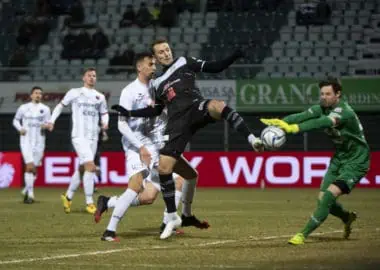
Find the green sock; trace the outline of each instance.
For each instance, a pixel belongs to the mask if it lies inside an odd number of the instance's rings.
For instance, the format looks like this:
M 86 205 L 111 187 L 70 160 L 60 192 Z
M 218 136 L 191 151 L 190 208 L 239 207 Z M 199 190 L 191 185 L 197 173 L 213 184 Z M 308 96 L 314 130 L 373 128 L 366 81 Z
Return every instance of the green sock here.
M 336 200 L 335 196 L 329 191 L 326 191 L 323 196 L 318 205 L 317 208 L 304 228 L 301 232 L 306 238 L 309 235 L 324 222 L 328 215 L 331 207 L 335 202 Z
M 335 201 L 335 203 L 331 206 L 330 210 L 330 214 L 337 217 L 341 219 L 344 223 L 348 221 L 349 213 L 349 212 L 345 210 L 341 204 L 339 202 Z

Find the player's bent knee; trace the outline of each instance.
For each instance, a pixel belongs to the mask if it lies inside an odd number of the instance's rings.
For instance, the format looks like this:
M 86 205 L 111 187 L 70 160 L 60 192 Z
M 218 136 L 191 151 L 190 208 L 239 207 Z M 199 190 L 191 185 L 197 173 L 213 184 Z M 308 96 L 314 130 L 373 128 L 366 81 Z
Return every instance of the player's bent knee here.
M 159 174 L 163 175 L 167 175 L 172 173 L 173 171 L 172 167 L 171 166 L 161 165 L 163 166 L 159 166 L 158 169 Z
M 319 192 L 318 199 L 320 202 L 323 197 L 324 193 L 324 192 L 320 191 L 322 192 Z
M 330 185 L 328 189 L 334 193 L 334 195 L 336 195 L 335 193 L 338 193 L 338 195 L 343 194 L 349 194 L 351 191 L 347 184 L 342 180 L 336 180 Z
M 94 172 L 96 171 L 96 164 L 95 166 L 94 162 L 88 162 L 84 164 L 84 167 L 85 171 Z

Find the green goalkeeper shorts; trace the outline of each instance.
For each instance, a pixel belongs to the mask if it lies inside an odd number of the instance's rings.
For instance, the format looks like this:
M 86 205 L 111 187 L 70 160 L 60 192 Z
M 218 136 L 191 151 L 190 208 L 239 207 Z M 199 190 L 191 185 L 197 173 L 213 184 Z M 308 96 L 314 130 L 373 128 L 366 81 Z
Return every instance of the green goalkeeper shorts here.
M 324 177 L 320 187 L 320 189 L 322 192 L 326 191 L 328 187 L 332 184 L 336 184 L 342 189 L 343 193 L 350 193 L 355 186 L 367 173 L 369 169 L 369 161 L 362 163 L 344 162 L 340 162 L 340 160 L 336 158 L 332 158 L 326 174 Z M 342 182 L 344 184 L 341 186 Z

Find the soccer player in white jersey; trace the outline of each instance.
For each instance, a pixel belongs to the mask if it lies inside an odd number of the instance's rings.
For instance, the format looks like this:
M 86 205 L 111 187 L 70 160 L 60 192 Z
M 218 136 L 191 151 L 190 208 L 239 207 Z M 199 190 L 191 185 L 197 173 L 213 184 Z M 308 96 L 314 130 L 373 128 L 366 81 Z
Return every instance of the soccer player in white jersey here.
M 85 70 L 83 77 L 84 86 L 80 88 L 74 88 L 68 91 L 60 103 L 55 108 L 52 114 L 51 122 L 49 127 L 52 131 L 56 120 L 62 112 L 63 108 L 71 104 L 72 118 L 72 143 L 79 159 L 79 163 L 81 166 L 80 170 L 75 170 L 68 188 L 67 192 L 61 196 L 62 201 L 65 213 L 69 213 L 71 209 L 72 200 L 75 192 L 80 184 L 80 171 L 84 167 L 83 182 L 84 190 L 86 201 L 86 211 L 91 214 L 95 214 L 96 208 L 93 200 L 94 186 L 94 181 L 96 166 L 94 162 L 94 158 L 98 142 L 99 130 L 98 126 L 99 120 L 99 114 L 101 119 L 101 127 L 104 131 L 108 129 L 109 117 L 105 96 L 94 88 L 96 83 L 96 71 L 93 67 Z
M 98 206 L 100 206 L 95 215 L 95 222 L 99 221 L 102 213 L 109 207 L 115 207 L 106 230 L 101 239 L 105 241 L 118 241 L 116 234 L 117 225 L 126 212 L 129 207 L 140 203 L 138 196 L 144 183 L 144 179 L 148 179 L 148 186 L 157 185 L 149 181 L 154 181 L 152 174 L 154 167 L 158 165 L 158 156 L 159 144 L 162 140 L 162 130 L 165 126 L 166 122 L 165 115 L 163 115 L 149 119 L 145 118 L 130 118 L 120 117 L 118 123 L 118 129 L 123 134 L 122 143 L 126 156 L 126 169 L 129 180 L 127 189 L 119 198 L 113 197 L 109 199 L 101 195 L 98 200 Z M 119 104 L 127 109 L 137 109 L 152 105 L 153 101 L 149 91 L 149 82 L 156 69 L 155 60 L 150 52 L 145 53 L 140 53 L 136 55 L 136 69 L 138 74 L 137 79 L 125 87 L 122 91 Z M 155 188 L 156 194 L 160 188 L 159 186 Z
M 24 104 L 19 107 L 13 120 L 13 124 L 20 134 L 20 147 L 25 164 L 24 181 L 25 179 L 25 187 L 22 192 L 24 196 L 24 203 L 30 204 L 34 202 L 34 182 L 36 178 L 36 167 L 40 166 L 45 147 L 45 131 L 48 127 L 48 122 L 51 116 L 49 107 L 41 103 L 42 95 L 42 88 L 37 86 L 32 88 L 30 98 L 31 98 L 31 102 Z

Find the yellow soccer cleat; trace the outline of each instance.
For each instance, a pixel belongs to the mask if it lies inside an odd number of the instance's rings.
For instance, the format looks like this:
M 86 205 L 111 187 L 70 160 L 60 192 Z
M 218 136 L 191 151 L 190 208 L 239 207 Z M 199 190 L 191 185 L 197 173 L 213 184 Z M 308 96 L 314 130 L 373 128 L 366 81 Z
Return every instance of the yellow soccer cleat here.
M 91 214 L 95 214 L 95 213 L 97 209 L 95 205 L 96 204 L 88 204 L 86 207 L 86 211 Z
M 67 198 L 65 194 L 62 194 L 61 197 L 62 203 L 64 208 L 64 212 L 66 213 L 70 213 L 71 209 L 71 204 L 73 203 L 69 200 Z
M 304 244 L 305 238 L 305 236 L 301 233 L 297 233 L 297 234 L 293 236 L 289 241 L 288 239 L 288 243 L 294 245 L 300 245 Z

